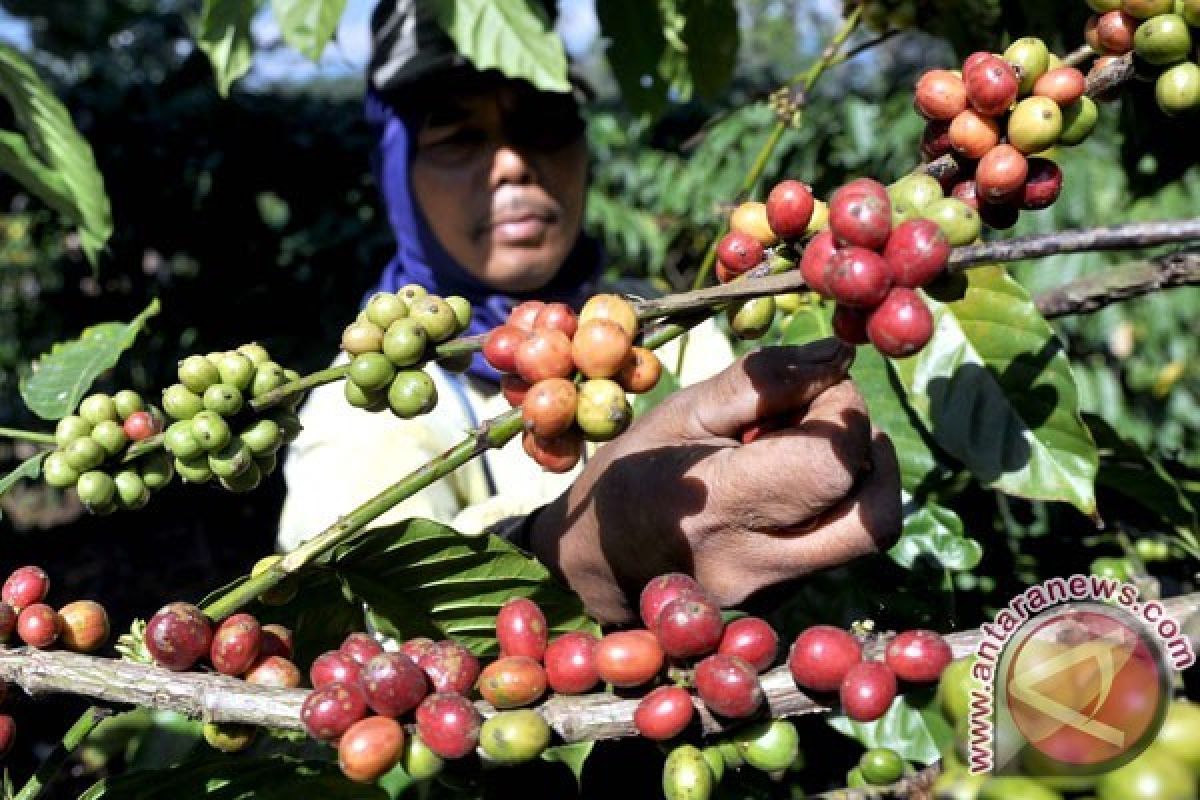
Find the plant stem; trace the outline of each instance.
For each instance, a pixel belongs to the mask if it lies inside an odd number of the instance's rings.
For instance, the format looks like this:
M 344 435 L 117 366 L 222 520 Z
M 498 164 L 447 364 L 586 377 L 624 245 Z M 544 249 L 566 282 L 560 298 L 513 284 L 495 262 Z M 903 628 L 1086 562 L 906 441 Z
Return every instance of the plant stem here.
M 14 800 L 35 800 L 54 778 L 70 756 L 109 714 L 108 710 L 94 706 L 86 711 L 67 731 L 59 743 L 15 797 Z
M 296 393 L 303 392 L 316 387 L 337 381 L 345 377 L 349 368 L 345 365 L 340 365 L 317 371 L 292 382 L 286 383 L 252 400 L 248 404 L 249 408 L 257 412 L 273 407 Z
M 42 444 L 56 445 L 56 440 L 54 434 L 7 427 L 0 427 L 0 437 Z

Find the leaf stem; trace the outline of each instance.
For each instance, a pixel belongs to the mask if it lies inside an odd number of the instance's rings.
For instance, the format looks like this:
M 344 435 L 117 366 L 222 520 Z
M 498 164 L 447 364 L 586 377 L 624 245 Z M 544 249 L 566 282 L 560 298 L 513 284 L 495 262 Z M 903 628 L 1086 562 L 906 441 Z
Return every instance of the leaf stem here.
M 110 713 L 107 709 L 95 706 L 86 711 L 67 731 L 60 741 L 18 793 L 13 800 L 36 800 L 57 774 L 70 756 Z
M 54 434 L 50 433 L 32 431 L 21 429 L 4 427 L 0 427 L 0 437 L 42 444 L 56 445 L 56 440 Z

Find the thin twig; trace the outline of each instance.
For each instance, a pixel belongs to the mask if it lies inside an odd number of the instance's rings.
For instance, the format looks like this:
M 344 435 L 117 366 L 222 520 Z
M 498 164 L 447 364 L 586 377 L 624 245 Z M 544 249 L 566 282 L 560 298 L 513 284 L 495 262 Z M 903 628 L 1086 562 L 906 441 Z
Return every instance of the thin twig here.
M 1076 314 L 1092 313 L 1112 304 L 1166 289 L 1189 286 L 1200 286 L 1200 253 L 1176 253 L 1145 261 L 1135 262 L 1091 276 L 1084 277 L 1038 295 L 1035 300 L 1039 310 L 1047 319 Z

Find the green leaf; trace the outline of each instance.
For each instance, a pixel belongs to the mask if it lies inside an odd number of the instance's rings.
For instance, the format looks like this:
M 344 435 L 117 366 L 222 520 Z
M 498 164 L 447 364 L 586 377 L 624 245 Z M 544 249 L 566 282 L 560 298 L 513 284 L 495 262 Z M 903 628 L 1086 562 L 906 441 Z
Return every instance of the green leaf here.
M 271 0 L 273 13 L 280 27 L 284 40 L 292 47 L 314 61 L 319 61 L 326 45 L 334 35 L 348 0 Z
M 963 463 L 981 483 L 1013 495 L 1033 499 L 1068 502 L 1090 516 L 1095 513 L 1094 481 L 1097 469 L 1097 450 L 1079 414 L 1077 391 L 1065 353 L 1048 323 L 1040 316 L 1026 291 L 1000 267 L 974 268 L 959 276 L 942 301 L 929 298 L 936 325 L 932 342 L 916 356 L 891 362 L 907 391 L 909 403 L 941 447 Z
M 33 374 L 21 382 L 20 389 L 23 398 L 29 409 L 44 419 L 57 420 L 73 412 L 98 376 L 115 365 L 124 351 L 130 347 L 150 317 L 159 313 L 160 305 L 156 298 L 136 317 L 128 323 L 106 322 L 85 329 L 77 339 L 55 344 L 49 353 L 43 355 L 37 360 Z
M 657 116 L 666 105 L 669 84 L 660 74 L 659 66 L 667 50 L 663 19 L 656 3 L 643 0 L 607 0 L 596 5 L 596 12 L 602 33 L 610 42 L 605 54 L 626 103 L 634 112 Z
M 437 21 L 453 41 L 458 51 L 479 70 L 498 69 L 509 77 L 523 79 L 544 91 L 569 92 L 571 88 L 568 79 L 566 55 L 561 40 L 553 30 L 546 15 L 538 3 L 527 0 L 506 0 L 500 3 L 489 0 L 435 0 L 434 11 Z
M 545 614 L 552 633 L 573 630 L 599 630 L 586 616 L 579 598 L 556 583 L 543 565 L 496 536 L 466 537 L 451 528 L 419 518 L 385 529 L 374 529 L 369 537 L 336 555 L 334 567 L 352 594 L 369 606 L 373 621 L 387 634 L 403 638 L 420 635 L 454 638 L 481 656 L 496 653 L 495 616 L 506 600 L 526 596 L 536 601 Z
M 81 796 L 79 800 L 177 800 L 181 798 L 218 797 L 222 800 L 293 800 L 298 797 L 319 797 L 323 800 L 387 800 L 387 794 L 377 787 L 354 783 L 343 776 L 333 761 L 308 761 L 279 756 L 267 758 L 233 758 L 217 754 L 212 756 L 188 761 L 166 769 L 133 771 L 98 782 Z
M 0 167 L 78 228 L 82 249 L 93 266 L 111 235 L 113 227 L 109 199 L 91 147 L 76 129 L 67 109 L 41 80 L 30 64 L 13 48 L 0 43 L 0 92 L 8 102 L 25 137 L 10 131 L 0 131 Z
M 257 9 L 258 0 L 205 0 L 196 36 L 198 46 L 208 57 L 213 69 L 219 91 L 222 96 L 228 96 L 232 84 L 245 74 L 251 66 L 253 45 L 251 34 L 251 21 Z
M 1174 477 L 1170 475 L 1161 463 L 1147 454 L 1144 450 L 1124 439 L 1102 417 L 1085 413 L 1085 420 L 1096 440 L 1100 455 L 1100 465 L 1097 481 L 1101 486 L 1126 497 L 1151 512 L 1162 521 L 1174 527 L 1195 528 L 1197 524 L 1196 510 Z
M 906 515 L 901 537 L 888 553 L 894 562 L 911 569 L 921 556 L 930 557 L 944 569 L 960 571 L 971 570 L 979 564 L 982 556 L 982 548 L 978 542 L 965 537 L 963 523 L 954 511 L 930 501 Z
M 0 497 L 22 479 L 35 480 L 40 476 L 42 462 L 49 455 L 49 451 L 42 451 L 25 460 L 14 470 L 0 479 Z
M 737 60 L 740 31 L 738 24 L 737 9 L 733 0 L 683 0 L 681 11 L 687 19 L 683 31 L 683 39 L 687 49 L 687 66 L 695 89 L 703 99 L 714 100 L 728 85 L 733 76 Z
M 898 697 L 882 718 L 870 723 L 855 722 L 844 716 L 828 717 L 828 724 L 836 730 L 858 741 L 867 749 L 881 747 L 892 749 L 906 760 L 928 765 L 939 760 L 941 749 L 953 743 L 953 730 L 937 709 L 934 699 L 934 688 L 910 691 Z
M 577 786 L 581 788 L 582 784 L 582 773 L 587 759 L 594 748 L 595 742 L 591 741 L 572 743 L 548 748 L 541 754 L 541 759 L 548 762 L 557 762 L 566 765 L 575 777 Z

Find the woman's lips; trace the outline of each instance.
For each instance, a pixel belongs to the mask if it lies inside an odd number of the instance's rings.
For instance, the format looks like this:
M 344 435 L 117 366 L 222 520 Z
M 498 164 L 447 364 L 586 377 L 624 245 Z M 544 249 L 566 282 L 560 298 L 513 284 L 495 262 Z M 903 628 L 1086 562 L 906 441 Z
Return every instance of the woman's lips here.
M 543 240 L 550 225 L 550 218 L 537 214 L 526 214 L 502 219 L 493 223 L 490 229 L 491 239 L 495 242 L 505 244 L 538 244 Z

